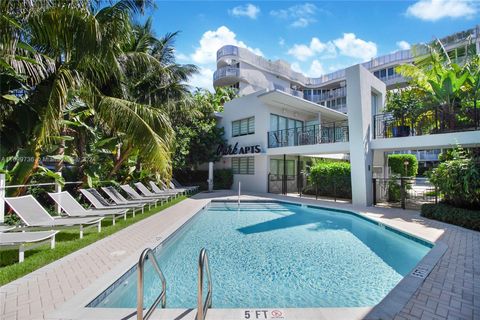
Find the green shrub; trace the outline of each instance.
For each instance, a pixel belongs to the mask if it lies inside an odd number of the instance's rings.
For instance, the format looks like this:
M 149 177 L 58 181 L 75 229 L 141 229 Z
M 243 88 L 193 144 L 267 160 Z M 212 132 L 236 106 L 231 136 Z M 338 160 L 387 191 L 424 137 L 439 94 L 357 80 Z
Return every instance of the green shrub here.
M 415 155 L 409 154 L 392 154 L 388 156 L 388 164 L 391 169 L 392 173 L 397 174 L 404 177 L 413 177 L 417 175 L 418 171 L 418 161 Z M 405 161 L 408 161 L 407 170 L 405 172 Z
M 318 187 L 318 194 L 325 196 L 335 196 L 345 198 L 351 198 L 351 168 L 350 163 L 337 161 L 322 161 L 317 163 L 310 169 L 309 183 L 313 185 L 313 189 L 310 190 L 310 193 L 315 191 Z
M 441 204 L 426 204 L 422 205 L 421 210 L 421 215 L 425 217 L 448 223 L 475 230 L 480 231 L 480 210 L 472 210 L 455 207 L 447 204 L 439 203 Z
M 219 170 L 214 170 L 214 189 L 230 189 L 233 183 L 233 171 L 230 169 L 217 169 Z
M 429 179 L 431 183 L 437 187 L 439 191 L 443 196 L 445 202 L 454 206 L 464 208 L 476 208 L 480 207 L 480 166 L 477 159 L 466 156 L 463 158 L 457 158 L 440 163 L 437 168 L 433 169 L 429 174 Z

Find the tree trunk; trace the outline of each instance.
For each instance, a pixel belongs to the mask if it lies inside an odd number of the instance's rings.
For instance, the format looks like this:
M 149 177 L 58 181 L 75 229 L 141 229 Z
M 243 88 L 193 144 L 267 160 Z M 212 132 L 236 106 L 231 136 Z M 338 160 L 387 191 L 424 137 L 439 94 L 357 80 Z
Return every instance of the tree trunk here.
M 126 149 L 125 149 L 121 155 L 121 156 L 116 162 L 112 170 L 109 174 L 107 178 L 107 179 L 111 179 L 118 171 L 121 167 L 124 161 L 128 158 L 130 154 L 133 149 L 133 145 L 129 144 Z

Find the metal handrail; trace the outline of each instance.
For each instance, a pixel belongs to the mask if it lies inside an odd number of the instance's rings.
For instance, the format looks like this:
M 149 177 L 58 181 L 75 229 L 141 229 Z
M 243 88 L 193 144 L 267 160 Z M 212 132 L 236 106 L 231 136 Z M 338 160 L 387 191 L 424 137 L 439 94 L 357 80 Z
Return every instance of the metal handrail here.
M 146 320 L 152 315 L 160 301 L 162 302 L 162 308 L 166 308 L 166 280 L 161 270 L 155 257 L 152 249 L 148 248 L 141 253 L 137 266 L 138 273 L 137 296 L 137 320 Z M 145 315 L 143 314 L 144 292 L 143 279 L 144 281 L 144 267 L 147 257 L 150 259 L 155 269 L 161 280 L 162 284 L 162 290 L 158 297 L 155 299 L 154 303 L 150 306 Z
M 200 252 L 199 258 L 198 271 L 198 305 L 197 316 L 196 320 L 204 320 L 207 312 L 208 308 L 211 308 L 212 304 L 212 284 L 210 270 L 208 260 L 207 252 L 205 248 L 202 248 Z M 207 277 L 208 290 L 205 302 L 203 300 L 203 288 L 204 266 L 206 271 Z

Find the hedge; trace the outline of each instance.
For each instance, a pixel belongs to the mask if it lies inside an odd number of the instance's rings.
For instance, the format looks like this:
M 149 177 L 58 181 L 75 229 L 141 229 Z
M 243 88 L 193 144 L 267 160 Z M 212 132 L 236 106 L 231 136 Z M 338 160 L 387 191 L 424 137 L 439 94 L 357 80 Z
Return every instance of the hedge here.
M 444 203 L 440 203 L 438 204 L 423 204 L 421 208 L 421 215 L 424 217 L 448 223 L 452 224 L 473 230 L 480 231 L 480 210 L 472 210 L 455 207 Z
M 392 154 L 388 156 L 388 164 L 391 169 L 392 173 L 397 174 L 404 177 L 413 177 L 417 175 L 418 171 L 418 161 L 415 155 L 409 154 Z M 405 161 L 408 161 L 407 170 L 405 172 Z
M 352 191 L 351 188 L 351 168 L 350 163 L 337 161 L 319 161 L 310 170 L 309 182 L 311 185 L 307 193 L 315 193 L 318 188 L 318 195 L 329 196 L 334 196 L 344 198 L 351 198 Z
M 176 171 L 174 174 L 175 178 L 181 183 L 185 185 L 199 185 L 201 190 L 208 190 L 208 185 L 207 181 L 208 177 L 208 170 L 184 170 L 182 171 Z M 214 169 L 214 189 L 230 189 L 233 183 L 233 173 L 231 169 Z

